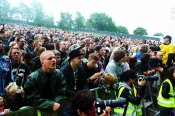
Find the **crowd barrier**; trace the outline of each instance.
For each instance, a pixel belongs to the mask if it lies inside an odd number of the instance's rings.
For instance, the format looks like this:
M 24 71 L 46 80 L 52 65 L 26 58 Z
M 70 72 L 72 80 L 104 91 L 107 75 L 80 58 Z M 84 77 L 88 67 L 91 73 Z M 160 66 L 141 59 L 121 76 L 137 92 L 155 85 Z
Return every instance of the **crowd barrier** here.
M 48 114 L 48 113 L 45 112 L 41 110 L 39 110 L 33 107 L 27 106 L 28 107 L 24 107 L 19 110 L 11 112 L 10 113 L 5 115 L 6 116 L 48 116 Z M 103 100 L 111 99 L 115 99 L 115 94 L 113 90 L 112 89 L 110 94 L 106 94 L 103 90 L 99 89 L 101 88 L 99 87 L 89 90 L 91 91 L 95 94 L 96 98 L 99 98 Z M 60 111 L 54 112 L 56 113 L 49 114 L 49 115 L 50 116 L 61 116 L 64 109 L 64 107 L 65 109 L 67 105 L 70 104 L 71 101 L 70 98 L 65 98 L 65 100 L 64 98 L 61 106 L 59 110 Z M 0 116 L 2 116 L 5 114 L 0 114 Z
M 33 107 L 28 106 L 28 107 L 23 108 L 17 111 L 11 112 L 8 114 L 4 116 L 48 116 L 48 114 L 48 113 L 45 112 L 41 110 L 39 110 Z M 99 87 L 89 90 L 94 93 L 96 97 L 96 98 L 100 98 L 102 100 L 116 99 L 115 92 L 113 89 L 109 89 L 110 91 L 110 93 L 104 93 L 106 92 Z M 60 111 L 54 112 L 56 113 L 49 114 L 49 115 L 50 116 L 61 116 L 64 109 L 64 107 L 65 109 L 67 105 L 70 104 L 71 101 L 70 98 L 67 98 L 63 99 L 61 106 L 59 110 Z M 149 94 L 151 94 L 151 90 L 150 92 L 151 89 L 149 83 L 148 86 Z M 146 116 L 145 107 L 143 112 L 144 116 Z M 143 102 L 142 100 L 142 103 L 143 107 L 145 106 Z M 151 98 L 151 100 L 153 104 L 153 100 Z M 0 113 L 0 116 L 4 115 L 3 114 L 1 115 Z M 153 105 L 153 109 L 154 111 L 154 107 Z
M 70 102 L 70 98 L 65 98 L 65 100 L 64 98 L 60 108 L 57 112 L 50 114 L 47 113 L 41 110 L 37 109 L 33 107 L 28 106 L 20 108 L 19 110 L 11 112 L 9 114 L 3 115 L 5 114 L 0 114 L 0 116 L 61 116 L 64 109 L 65 107 L 66 109 L 66 105 L 67 107 L 69 103 L 70 105 L 71 100 Z

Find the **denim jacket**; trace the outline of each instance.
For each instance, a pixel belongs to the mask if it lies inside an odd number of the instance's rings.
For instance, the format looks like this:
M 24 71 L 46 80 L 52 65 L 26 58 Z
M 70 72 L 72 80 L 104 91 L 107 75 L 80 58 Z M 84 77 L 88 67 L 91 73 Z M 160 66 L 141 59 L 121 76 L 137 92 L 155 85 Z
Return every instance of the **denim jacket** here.
M 3 56 L 0 56 L 0 96 L 5 96 L 6 95 L 5 88 L 10 82 L 13 82 L 14 78 L 13 80 L 12 71 L 12 65 L 11 61 L 9 57 L 5 55 L 1 55 Z

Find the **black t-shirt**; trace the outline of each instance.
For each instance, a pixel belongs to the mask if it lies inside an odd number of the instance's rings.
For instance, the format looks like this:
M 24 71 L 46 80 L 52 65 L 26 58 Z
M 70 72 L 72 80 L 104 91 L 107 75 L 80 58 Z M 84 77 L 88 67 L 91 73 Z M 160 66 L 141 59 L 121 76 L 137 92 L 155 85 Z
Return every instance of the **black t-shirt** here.
M 24 85 L 27 79 L 26 76 L 30 74 L 30 70 L 28 66 L 27 65 L 22 63 L 23 64 L 13 65 L 12 63 L 12 73 L 14 77 L 14 81 L 15 80 L 15 76 L 18 70 L 18 74 L 21 73 L 23 74 L 24 79 L 22 83 L 24 84 L 22 85 Z
M 67 58 L 67 53 L 65 52 L 63 52 L 59 50 L 59 51 L 61 54 L 61 60 L 60 64 L 62 64 Z
M 32 58 L 34 58 L 39 55 L 37 53 L 36 51 L 32 51 L 31 54 L 32 54 Z
M 99 72 L 98 69 L 99 68 L 89 68 L 88 69 L 87 64 L 86 62 L 83 66 L 84 69 L 86 73 L 86 77 L 88 78 L 92 76 L 96 73 Z M 89 83 L 88 85 L 90 89 L 95 88 L 99 85 L 94 85 L 93 83 Z M 93 81 L 94 81 L 94 80 L 93 79 Z
M 46 99 L 52 99 L 53 98 L 52 94 L 53 96 L 52 92 L 51 81 L 51 73 L 45 73 L 48 79 L 43 89 L 44 89 L 45 92 L 43 93 L 42 97 Z
M 160 60 L 156 58 L 151 58 L 149 62 L 152 68 L 161 67 L 162 65 L 162 60 Z

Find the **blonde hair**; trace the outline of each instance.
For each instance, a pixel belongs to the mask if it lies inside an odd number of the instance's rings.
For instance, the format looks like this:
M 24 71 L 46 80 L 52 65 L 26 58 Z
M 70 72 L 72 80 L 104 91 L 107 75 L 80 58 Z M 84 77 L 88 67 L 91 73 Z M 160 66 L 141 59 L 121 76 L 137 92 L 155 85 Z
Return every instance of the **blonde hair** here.
M 107 86 L 113 85 L 115 82 L 115 78 L 113 74 L 111 73 L 106 73 L 104 77 L 105 81 L 107 84 Z
M 16 93 L 17 88 L 18 90 L 18 85 L 17 87 L 16 82 L 10 82 L 9 84 L 5 89 L 8 94 L 13 97 Z M 20 88 L 22 92 L 23 97 L 24 99 L 24 91 L 22 85 Z
M 12 60 L 11 54 L 13 49 L 17 49 L 19 51 L 20 55 L 20 63 L 23 63 L 22 59 L 22 55 L 21 51 L 18 47 L 14 46 L 12 46 L 9 51 L 8 54 L 9 58 Z
M 17 42 L 13 41 L 11 42 L 10 42 L 9 46 L 11 47 L 17 45 Z

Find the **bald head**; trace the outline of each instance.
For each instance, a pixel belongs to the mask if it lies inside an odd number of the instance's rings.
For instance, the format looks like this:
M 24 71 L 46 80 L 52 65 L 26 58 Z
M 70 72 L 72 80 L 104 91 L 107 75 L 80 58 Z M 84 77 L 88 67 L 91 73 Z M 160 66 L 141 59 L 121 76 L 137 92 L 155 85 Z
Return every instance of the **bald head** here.
M 48 54 L 53 54 L 53 52 L 48 50 L 47 50 L 43 52 L 42 52 L 40 56 L 40 61 L 42 62 L 47 58 Z
M 163 55 L 163 53 L 159 51 L 158 51 L 156 55 L 156 58 L 161 59 L 162 59 Z

